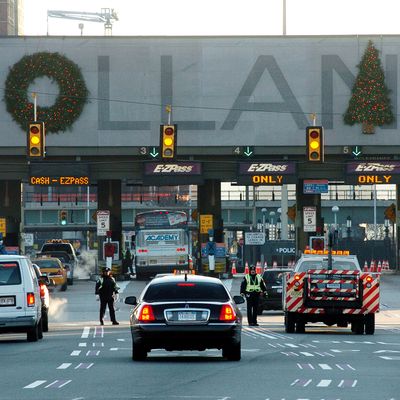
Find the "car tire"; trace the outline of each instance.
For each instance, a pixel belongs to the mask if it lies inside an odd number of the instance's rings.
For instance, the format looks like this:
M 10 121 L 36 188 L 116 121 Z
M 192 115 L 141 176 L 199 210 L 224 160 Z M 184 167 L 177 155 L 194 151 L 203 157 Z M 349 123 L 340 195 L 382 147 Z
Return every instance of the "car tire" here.
M 48 332 L 48 311 L 47 311 L 43 313 L 42 314 L 42 331 L 44 332 Z
M 288 333 L 294 333 L 295 331 L 295 317 L 293 313 L 289 312 L 285 312 L 285 318 L 284 322 L 285 326 L 285 332 Z
M 147 357 L 147 352 L 143 346 L 136 344 L 133 343 L 132 346 L 132 360 L 135 361 L 144 361 Z
M 365 334 L 369 335 L 373 335 L 375 331 L 375 314 L 368 314 L 366 315 L 365 316 L 364 324 L 365 326 Z
M 28 329 L 27 334 L 27 341 L 30 342 L 35 342 L 39 340 L 39 324 L 35 324 L 34 326 Z
M 38 324 L 38 337 L 39 339 L 43 339 L 43 330 L 42 319 L 41 319 Z
M 241 357 L 241 342 L 239 341 L 238 343 L 234 343 L 227 346 L 222 349 L 222 356 L 228 360 L 231 361 L 240 361 Z

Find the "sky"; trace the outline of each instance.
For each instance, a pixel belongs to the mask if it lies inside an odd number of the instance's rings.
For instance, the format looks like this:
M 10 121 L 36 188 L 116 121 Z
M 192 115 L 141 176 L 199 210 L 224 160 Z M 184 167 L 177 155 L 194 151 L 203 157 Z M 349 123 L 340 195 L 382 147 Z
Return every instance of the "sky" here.
M 213 35 L 283 35 L 283 0 L 204 0 L 200 1 L 186 0 L 58 0 L 25 0 L 24 35 L 81 35 L 80 21 L 65 19 L 47 18 L 47 10 L 56 10 L 101 13 L 101 9 L 106 7 L 115 10 L 119 20 L 113 23 L 113 36 L 162 36 L 185 35 L 190 36 Z M 394 34 L 400 34 L 400 0 L 286 0 L 286 35 Z M 83 22 L 83 35 L 100 36 L 104 35 L 104 24 L 94 22 Z

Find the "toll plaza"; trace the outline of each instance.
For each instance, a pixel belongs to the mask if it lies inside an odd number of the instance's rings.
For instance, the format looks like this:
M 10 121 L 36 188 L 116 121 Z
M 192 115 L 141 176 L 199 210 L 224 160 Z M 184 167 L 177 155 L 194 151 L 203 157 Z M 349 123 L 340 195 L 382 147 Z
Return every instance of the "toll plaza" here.
M 175 188 L 176 209 L 179 204 L 181 187 L 195 187 L 197 197 L 187 209 L 198 213 L 192 224 L 199 228 L 199 216 L 211 215 L 215 243 L 226 243 L 224 232 L 229 225 L 222 199 L 221 184 L 226 182 L 245 187 L 249 193 L 264 188 L 270 193 L 279 192 L 281 236 L 287 238 L 289 222 L 293 224 L 296 254 L 308 244 L 310 235 L 322 235 L 326 218 L 321 201 L 327 186 L 330 193 L 340 186 L 355 194 L 364 185 L 397 185 L 399 144 L 397 120 L 367 133 L 361 124 L 349 125 L 343 119 L 357 73 L 359 58 L 370 42 L 378 43 L 386 80 L 395 114 L 397 109 L 397 73 L 399 36 L 290 37 L 124 38 L 117 37 L 69 38 L 47 37 L 4 37 L 0 42 L 9 49 L 10 57 L 0 60 L 0 78 L 3 82 L 4 92 L 0 180 L 0 213 L 7 223 L 5 240 L 8 245 L 21 245 L 22 233 L 44 231 L 93 231 L 96 227 L 91 215 L 96 210 L 109 210 L 112 241 L 120 242 L 126 228 L 131 229 L 135 213 L 142 207 L 155 207 L 159 205 L 131 201 L 128 208 L 123 208 L 130 188 L 140 188 L 142 200 L 161 186 Z M 62 84 L 58 69 L 47 73 L 45 65 L 62 65 L 70 73 L 66 79 L 66 95 L 77 100 L 68 108 L 59 107 L 64 99 L 48 81 L 40 89 L 31 77 L 23 76 L 29 63 L 35 66 L 37 76 L 51 76 L 55 86 Z M 230 215 L 237 213 L 236 221 L 245 221 L 242 231 L 255 229 L 263 208 L 276 208 L 276 204 L 249 204 L 251 195 L 247 196 L 239 211 L 230 208 Z M 17 91 L 23 91 L 25 108 L 19 113 L 13 95 Z M 68 225 L 62 225 L 58 222 L 59 208 L 68 208 Z M 360 222 L 384 226 L 381 204 L 380 215 Z M 22 77 L 32 80 L 32 87 L 18 87 Z M 45 106 L 43 93 L 54 94 L 50 107 Z M 207 242 L 208 234 L 199 232 L 199 246 Z M 289 221 L 287 213 L 290 206 L 296 209 L 294 220 Z M 397 243 L 397 214 L 391 227 Z M 288 188 L 294 184 L 295 200 L 289 200 Z M 354 222 L 360 210 L 349 206 L 346 211 L 351 210 Z M 33 120 L 33 102 L 37 105 L 37 122 Z M 304 207 L 314 211 L 304 220 Z M 391 200 L 398 211 L 398 198 L 397 193 Z M 80 82 L 79 88 L 73 88 L 72 81 Z

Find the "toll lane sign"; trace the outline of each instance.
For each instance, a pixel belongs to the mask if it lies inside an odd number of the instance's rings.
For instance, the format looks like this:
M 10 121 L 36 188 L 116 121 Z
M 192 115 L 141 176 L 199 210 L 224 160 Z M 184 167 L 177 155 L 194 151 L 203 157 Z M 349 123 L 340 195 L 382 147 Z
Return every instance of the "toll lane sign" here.
M 200 215 L 200 233 L 203 234 L 208 234 L 210 229 L 211 231 L 213 228 L 213 215 L 211 214 L 202 214 L 204 215 Z
M 316 232 L 316 207 L 303 207 L 303 227 L 304 232 Z
M 98 210 L 96 214 L 97 218 L 97 235 L 100 236 L 106 236 L 108 231 L 110 230 L 110 211 L 106 210 Z

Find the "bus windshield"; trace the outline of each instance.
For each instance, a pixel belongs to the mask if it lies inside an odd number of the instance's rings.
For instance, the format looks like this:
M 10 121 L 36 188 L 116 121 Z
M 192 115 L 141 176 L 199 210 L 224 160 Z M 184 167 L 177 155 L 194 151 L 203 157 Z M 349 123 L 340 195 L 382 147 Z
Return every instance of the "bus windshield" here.
M 157 210 L 155 211 L 145 212 L 137 214 L 135 220 L 135 229 L 139 230 L 142 229 L 157 229 L 180 228 L 187 228 L 187 216 L 185 212 L 179 211 L 173 211 Z

